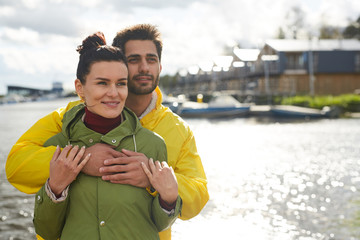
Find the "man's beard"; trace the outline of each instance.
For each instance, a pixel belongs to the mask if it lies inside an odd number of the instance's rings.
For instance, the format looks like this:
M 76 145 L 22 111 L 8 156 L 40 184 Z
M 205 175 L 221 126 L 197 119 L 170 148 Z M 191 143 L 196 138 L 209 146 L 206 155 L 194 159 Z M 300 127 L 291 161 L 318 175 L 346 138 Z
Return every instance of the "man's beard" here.
M 133 94 L 138 95 L 144 95 L 152 93 L 155 90 L 159 83 L 159 75 L 157 76 L 155 82 L 154 80 L 154 76 L 152 75 L 146 75 L 147 77 L 151 76 L 151 86 L 145 87 L 134 84 L 137 81 L 133 79 L 135 79 L 140 76 L 143 76 L 139 74 L 139 75 L 132 76 L 134 77 L 128 82 L 128 91 Z

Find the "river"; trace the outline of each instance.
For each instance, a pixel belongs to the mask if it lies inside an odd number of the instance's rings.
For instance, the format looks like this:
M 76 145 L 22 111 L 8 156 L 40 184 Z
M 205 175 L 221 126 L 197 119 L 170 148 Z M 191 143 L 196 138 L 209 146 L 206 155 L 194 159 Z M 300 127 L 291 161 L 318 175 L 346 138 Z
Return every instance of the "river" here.
M 228 120 L 187 119 L 194 132 L 199 152 L 207 175 L 210 200 L 198 216 L 188 221 L 177 220 L 173 227 L 173 239 L 216 239 L 289 240 L 293 239 L 310 240 L 326 239 L 337 240 L 345 240 L 360 239 L 360 170 L 360 119 L 343 119 L 301 120 L 296 121 L 259 118 L 239 118 Z M 7 182 L 4 169 L 7 155 L 15 142 L 36 120 L 60 106 L 64 106 L 69 99 L 63 99 L 54 101 L 25 103 L 10 105 L 0 105 L 0 240 L 35 239 L 32 223 L 33 206 L 34 202 L 33 195 L 27 195 L 18 191 Z

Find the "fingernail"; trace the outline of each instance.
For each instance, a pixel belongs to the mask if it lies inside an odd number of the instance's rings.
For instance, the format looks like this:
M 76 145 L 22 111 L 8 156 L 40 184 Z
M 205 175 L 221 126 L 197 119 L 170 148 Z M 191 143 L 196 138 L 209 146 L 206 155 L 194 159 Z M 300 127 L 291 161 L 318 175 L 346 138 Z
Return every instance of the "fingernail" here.
M 85 146 L 82 146 L 82 148 L 85 148 Z
M 88 155 L 90 158 L 91 154 L 91 153 L 89 153 Z
M 99 172 L 103 172 L 103 168 L 101 168 L 100 167 Z

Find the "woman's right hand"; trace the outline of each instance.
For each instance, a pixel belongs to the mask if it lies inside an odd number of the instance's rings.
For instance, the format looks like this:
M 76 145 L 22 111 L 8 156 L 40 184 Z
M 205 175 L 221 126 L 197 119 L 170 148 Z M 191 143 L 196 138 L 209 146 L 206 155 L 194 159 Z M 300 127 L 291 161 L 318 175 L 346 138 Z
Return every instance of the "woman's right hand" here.
M 91 154 L 89 154 L 81 161 L 85 151 L 85 147 L 80 148 L 77 146 L 72 147 L 71 145 L 67 145 L 62 151 L 58 145 L 56 150 L 50 162 L 50 168 L 49 185 L 53 193 L 58 197 L 64 191 L 66 187 L 74 181 L 81 170 L 83 168 L 90 158 Z

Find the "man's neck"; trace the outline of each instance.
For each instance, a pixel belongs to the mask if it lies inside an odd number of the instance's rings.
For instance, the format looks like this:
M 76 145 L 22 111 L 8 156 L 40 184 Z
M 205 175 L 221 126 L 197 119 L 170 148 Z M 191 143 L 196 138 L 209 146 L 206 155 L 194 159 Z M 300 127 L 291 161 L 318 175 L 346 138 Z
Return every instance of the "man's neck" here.
M 146 110 L 150 103 L 152 98 L 152 93 L 145 95 L 136 95 L 129 92 L 128 95 L 126 102 L 126 106 L 132 110 L 136 115 L 138 117 Z

